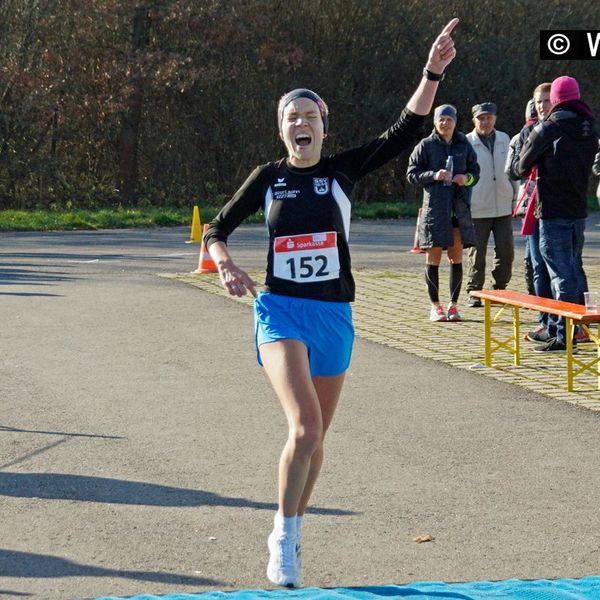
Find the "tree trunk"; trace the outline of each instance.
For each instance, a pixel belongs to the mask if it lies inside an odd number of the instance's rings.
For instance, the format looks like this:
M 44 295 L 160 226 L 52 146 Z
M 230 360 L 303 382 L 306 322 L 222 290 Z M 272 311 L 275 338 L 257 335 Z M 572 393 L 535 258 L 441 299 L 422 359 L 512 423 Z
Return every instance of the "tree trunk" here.
M 122 116 L 122 121 L 119 139 L 119 193 L 120 201 L 127 205 L 135 204 L 137 199 L 136 192 L 138 177 L 138 154 L 139 134 L 143 100 L 143 80 L 141 72 L 140 61 L 141 50 L 146 46 L 149 21 L 148 6 L 137 6 L 132 24 L 132 55 L 129 86 L 131 90 L 127 100 L 127 106 Z

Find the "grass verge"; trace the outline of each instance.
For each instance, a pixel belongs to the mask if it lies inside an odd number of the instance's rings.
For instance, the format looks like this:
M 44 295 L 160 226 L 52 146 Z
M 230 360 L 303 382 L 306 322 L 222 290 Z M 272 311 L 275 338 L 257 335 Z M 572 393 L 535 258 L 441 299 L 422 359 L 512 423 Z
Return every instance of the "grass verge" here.
M 187 226 L 191 225 L 192 215 L 192 207 L 173 208 L 125 208 L 90 210 L 0 210 L 0 231 L 23 231 L 86 230 L 150 227 Z M 369 204 L 357 203 L 353 205 L 352 219 L 385 219 L 416 218 L 420 204 L 407 202 L 374 202 Z M 207 206 L 200 209 L 202 223 L 206 223 L 215 217 L 220 208 Z M 588 210 L 593 211 L 599 210 L 598 200 L 591 194 L 588 198 Z M 265 221 L 261 210 L 247 219 L 248 223 L 259 223 Z
M 192 211 L 188 208 L 134 208 L 128 209 L 120 208 L 118 209 L 84 210 L 77 209 L 64 211 L 50 210 L 8 210 L 0 211 L 0 231 L 39 231 L 62 230 L 88 230 L 187 225 L 191 223 Z M 202 216 L 203 220 L 210 219 L 216 214 L 216 208 L 211 211 L 207 210 Z
M 76 209 L 72 210 L 0 210 L 0 231 L 41 231 L 64 230 L 88 230 L 151 227 L 162 227 L 191 225 L 192 215 L 192 208 L 126 208 L 91 210 Z M 376 219 L 385 219 L 417 216 L 418 206 L 407 203 L 380 202 L 368 204 L 356 204 L 353 208 L 353 218 Z M 216 207 L 200 207 L 201 222 L 206 223 L 215 217 L 219 209 Z M 248 218 L 246 222 L 259 223 L 265 219 L 260 211 Z

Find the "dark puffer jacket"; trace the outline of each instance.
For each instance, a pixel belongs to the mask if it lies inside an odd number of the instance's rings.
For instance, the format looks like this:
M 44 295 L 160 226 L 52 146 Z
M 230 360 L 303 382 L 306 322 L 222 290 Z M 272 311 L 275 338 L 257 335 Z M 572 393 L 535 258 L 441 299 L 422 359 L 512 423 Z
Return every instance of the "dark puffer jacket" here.
M 532 130 L 520 153 L 519 174 L 524 177 L 528 174 L 534 164 L 538 165 L 537 187 L 538 191 L 537 216 L 543 219 L 581 219 L 587 217 L 587 189 L 594 159 L 598 146 L 597 134 L 594 128 L 594 117 L 588 106 L 580 101 L 568 101 L 554 106 L 549 116 Z
M 453 245 L 453 231 L 452 216 L 457 218 L 464 248 L 475 246 L 475 237 L 470 208 L 471 188 L 456 185 L 444 186 L 442 181 L 435 181 L 435 172 L 444 169 L 448 155 L 453 155 L 454 174 L 471 174 L 475 179 L 473 186 L 479 179 L 479 167 L 474 149 L 463 133 L 455 131 L 452 140 L 448 143 L 434 130 L 429 137 L 422 140 L 414 149 L 410 157 L 407 172 L 407 180 L 414 185 L 423 187 L 423 203 L 419 233 L 419 246 L 424 249 L 435 247 L 447 248 Z

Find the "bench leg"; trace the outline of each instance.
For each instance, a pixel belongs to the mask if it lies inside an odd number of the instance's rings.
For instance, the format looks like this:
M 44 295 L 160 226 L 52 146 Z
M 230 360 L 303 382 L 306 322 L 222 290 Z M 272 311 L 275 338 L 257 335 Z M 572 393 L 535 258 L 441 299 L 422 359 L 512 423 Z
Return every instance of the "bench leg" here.
M 513 320 L 514 348 L 514 365 L 519 367 L 520 363 L 520 312 L 518 306 L 513 306 Z
M 566 341 L 567 363 L 567 390 L 572 393 L 573 389 L 573 384 L 574 380 L 573 371 L 573 330 L 574 332 L 573 322 L 571 318 L 566 318 Z
M 596 334 L 594 337 L 592 333 L 594 343 L 596 344 L 597 350 L 597 354 L 599 362 L 597 365 L 597 370 L 598 388 L 600 391 L 600 323 L 598 326 L 597 324 Z
M 500 349 L 504 349 L 513 355 L 513 362 L 515 366 L 520 366 L 520 318 L 519 307 L 513 306 L 506 304 L 502 306 L 493 318 L 491 313 L 492 302 L 487 299 L 483 299 L 484 305 L 484 345 L 485 367 L 492 367 L 492 356 L 494 352 Z M 513 319 L 512 330 L 512 336 L 505 339 L 493 338 L 492 331 L 493 326 L 505 310 L 510 307 Z
M 575 381 L 579 375 L 589 371 L 596 379 L 598 389 L 600 389 L 600 339 L 597 333 L 595 335 L 591 328 L 591 324 L 579 323 L 589 335 L 591 340 L 596 344 L 595 358 L 591 359 L 585 357 L 580 354 L 574 356 L 575 348 L 573 343 L 567 344 L 567 389 L 572 392 L 575 388 Z M 574 331 L 574 323 L 573 328 L 570 332 Z
M 598 389 L 600 390 L 600 324 L 596 324 L 596 330 L 595 335 L 592 329 L 592 324 L 586 324 L 587 332 L 590 337 L 596 346 L 596 353 L 597 357 L 595 362 L 594 369 L 596 374 L 597 380 Z
M 491 335 L 491 328 L 492 324 L 491 313 L 491 303 L 489 299 L 484 299 L 484 345 L 485 367 L 492 367 Z M 600 386 L 600 379 L 599 384 Z

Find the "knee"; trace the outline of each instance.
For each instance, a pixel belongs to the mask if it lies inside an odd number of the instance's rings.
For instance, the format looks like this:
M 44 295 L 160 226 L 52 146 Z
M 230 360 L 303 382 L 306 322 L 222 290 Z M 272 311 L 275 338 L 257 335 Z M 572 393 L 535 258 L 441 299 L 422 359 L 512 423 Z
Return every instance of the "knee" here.
M 293 428 L 290 432 L 290 439 L 293 444 L 295 453 L 300 455 L 311 456 L 322 447 L 324 434 L 322 424 L 316 421 L 303 424 Z

